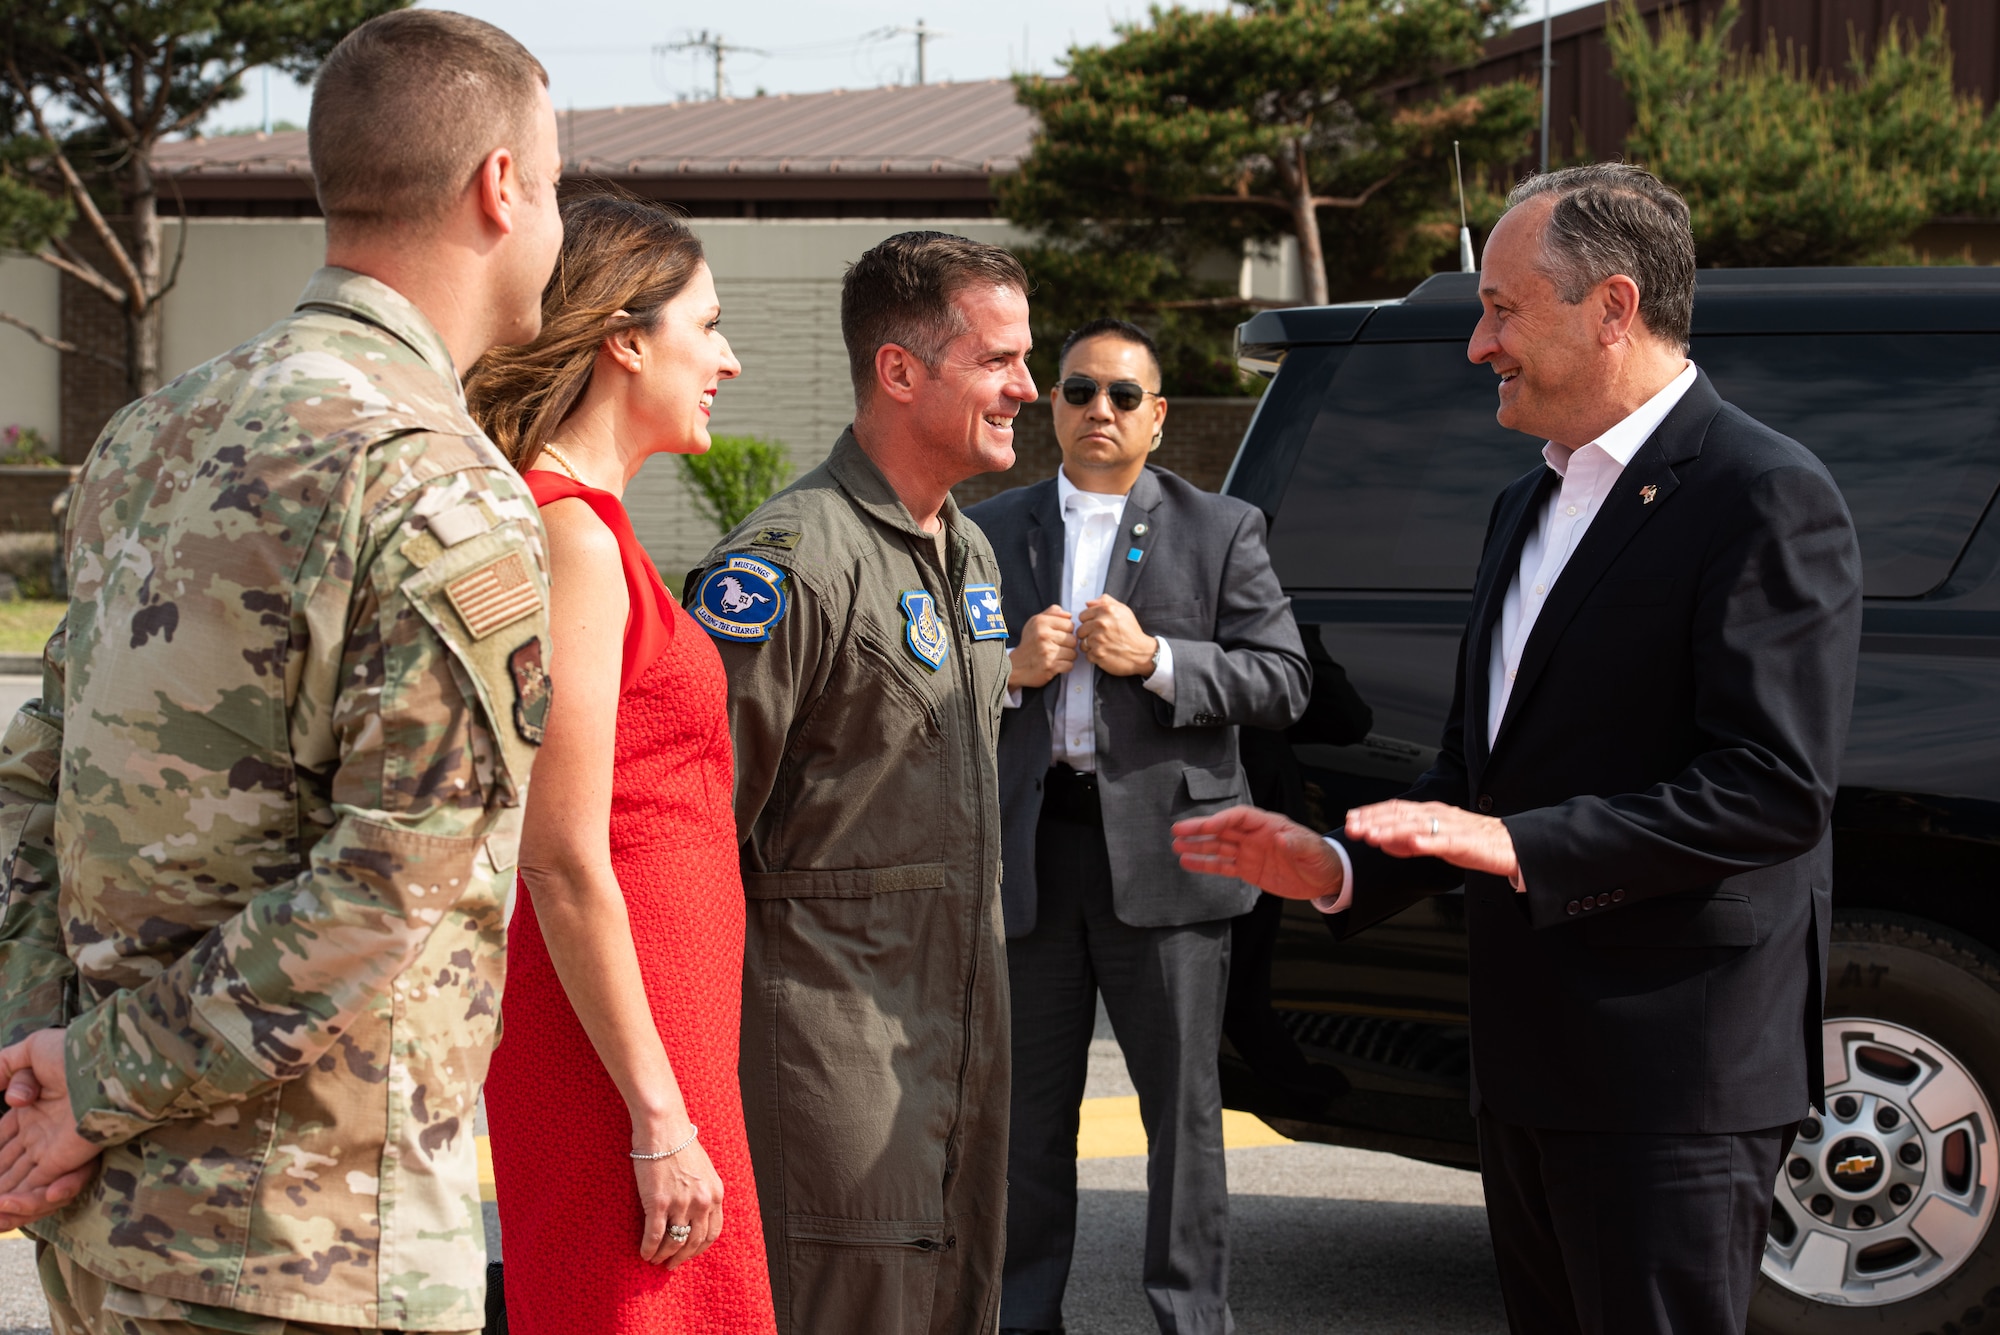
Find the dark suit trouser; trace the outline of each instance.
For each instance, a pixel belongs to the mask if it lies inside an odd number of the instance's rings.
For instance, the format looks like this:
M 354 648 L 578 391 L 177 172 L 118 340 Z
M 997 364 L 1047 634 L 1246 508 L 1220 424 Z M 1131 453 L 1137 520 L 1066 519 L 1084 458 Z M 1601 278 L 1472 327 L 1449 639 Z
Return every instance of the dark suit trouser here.
M 1510 1125 L 1483 1110 L 1478 1119 L 1479 1149 L 1489 1221 L 1510 1328 L 1519 1335 L 1722 1335 L 1742 1332 L 1764 1250 L 1776 1177 L 1797 1125 L 1739 1134 L 1679 1134 L 1555 1131 Z
M 1228 1219 L 1217 1053 L 1227 987 L 1229 920 L 1178 927 L 1138 928 L 1120 922 L 1113 911 L 1109 861 L 1101 824 L 1061 817 L 1045 804 L 1037 835 L 1038 916 L 1032 933 L 1007 941 L 1013 1020 L 1008 1216 L 1001 1327 L 1056 1330 L 1071 1264 L 1077 1217 L 1076 1146 L 1089 1049 L 1100 990 L 1136 1089 L 1149 1144 L 1147 1223 L 1142 1282 L 1160 1328 L 1169 1335 L 1222 1335 L 1234 1329 L 1227 1305 Z

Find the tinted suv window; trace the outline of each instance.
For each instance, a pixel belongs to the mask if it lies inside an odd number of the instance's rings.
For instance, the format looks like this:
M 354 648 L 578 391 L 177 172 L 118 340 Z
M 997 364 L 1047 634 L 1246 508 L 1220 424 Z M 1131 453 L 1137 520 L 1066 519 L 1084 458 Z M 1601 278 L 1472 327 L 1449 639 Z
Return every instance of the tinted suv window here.
M 1692 353 L 1728 401 L 1811 448 L 1833 472 L 1858 523 L 1867 595 L 1897 597 L 1920 595 L 1943 581 L 2000 481 L 2000 335 L 1715 336 L 1699 339 Z M 1303 449 L 1272 533 L 1273 558 L 1282 581 L 1294 588 L 1469 591 L 1493 499 L 1507 483 L 1540 462 L 1535 442 L 1494 422 L 1494 376 L 1465 359 L 1463 342 L 1357 345 L 1341 367 Z
M 1358 344 L 1343 363 L 1300 454 L 1271 533 L 1273 563 L 1282 581 L 1293 588 L 1470 590 L 1493 500 L 1506 483 L 1540 463 L 1535 441 L 1495 423 L 1496 379 L 1491 369 L 1468 362 L 1464 343 Z
M 1692 353 L 1725 398 L 1752 416 L 1801 441 L 1824 461 L 1840 485 L 1858 527 L 1867 595 L 1905 598 L 1922 594 L 1943 583 L 2000 480 L 2000 335 L 1892 335 L 1793 336 L 1721 336 L 1698 339 Z

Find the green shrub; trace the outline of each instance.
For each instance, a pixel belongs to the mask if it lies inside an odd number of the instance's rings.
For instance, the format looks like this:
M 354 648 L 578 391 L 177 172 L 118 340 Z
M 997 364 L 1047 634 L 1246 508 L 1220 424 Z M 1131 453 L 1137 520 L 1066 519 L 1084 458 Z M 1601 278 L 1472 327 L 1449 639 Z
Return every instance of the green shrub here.
M 783 443 L 753 436 L 717 435 L 706 454 L 676 456 L 696 510 L 723 535 L 733 529 L 790 479 L 793 471 L 787 447 Z
M 56 540 L 53 532 L 29 532 L 25 533 L 0 533 L 0 574 L 12 575 L 16 581 L 20 597 L 24 599 L 47 599 L 53 597 L 53 567 Z

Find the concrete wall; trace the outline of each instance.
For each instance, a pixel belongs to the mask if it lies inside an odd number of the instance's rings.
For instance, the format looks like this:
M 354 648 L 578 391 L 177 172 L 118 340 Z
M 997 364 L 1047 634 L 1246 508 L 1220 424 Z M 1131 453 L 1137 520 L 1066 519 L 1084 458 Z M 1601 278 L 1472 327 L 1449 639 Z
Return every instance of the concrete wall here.
M 800 473 L 821 461 L 851 416 L 852 396 L 838 322 L 839 284 L 847 263 L 894 232 L 928 226 L 999 244 L 1017 244 L 1026 236 L 1002 221 L 940 220 L 695 219 L 692 224 L 703 239 L 724 308 L 723 326 L 745 370 L 718 395 L 712 426 L 717 433 L 759 435 L 785 442 Z M 162 363 L 169 379 L 253 336 L 290 310 L 306 280 L 321 262 L 325 231 L 317 219 L 195 219 L 191 222 L 179 283 L 163 304 Z M 671 581 L 700 558 L 717 536 L 689 506 L 674 460 L 662 456 L 649 463 L 625 496 L 637 532 Z M 0 328 L 0 376 L 0 427 L 13 420 L 56 423 L 56 356 L 15 331 Z M 53 271 L 30 260 L 0 260 L 0 310 L 42 312 L 53 325 L 57 293 Z M 1296 260 L 1287 247 L 1255 259 L 1243 278 L 1255 296 L 1277 296 L 1296 287 Z M 179 243 L 178 221 L 168 221 L 163 240 L 168 257 Z
M 60 424 L 60 354 L 15 328 L 0 326 L 0 427 L 15 425 L 37 428 L 52 444 L 58 440 Z M 28 257 L 10 255 L 0 259 L 0 311 L 20 319 L 51 336 L 59 335 L 60 274 L 49 265 Z

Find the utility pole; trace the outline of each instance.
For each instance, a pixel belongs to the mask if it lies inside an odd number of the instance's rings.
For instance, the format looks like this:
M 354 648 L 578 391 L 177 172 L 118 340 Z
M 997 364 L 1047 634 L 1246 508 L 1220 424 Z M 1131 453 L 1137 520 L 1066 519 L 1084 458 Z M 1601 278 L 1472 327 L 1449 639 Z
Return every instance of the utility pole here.
M 705 28 L 698 35 L 657 48 L 661 52 L 671 51 L 704 50 L 711 56 L 713 64 L 713 99 L 719 101 L 724 97 L 725 83 L 725 58 L 728 53 L 767 55 L 771 53 L 760 49 L 728 44 L 719 31 L 711 35 Z
M 926 84 L 926 49 L 928 41 L 946 34 L 928 26 L 920 17 L 913 26 L 898 26 L 889 30 L 892 35 L 913 35 L 916 40 L 916 84 L 920 86 Z
M 1550 0 L 1544 0 L 1544 12 L 1542 29 L 1540 160 L 1540 171 L 1545 174 L 1549 169 L 1549 163 L 1551 82 L 1553 63 L 1551 54 L 1552 28 Z

